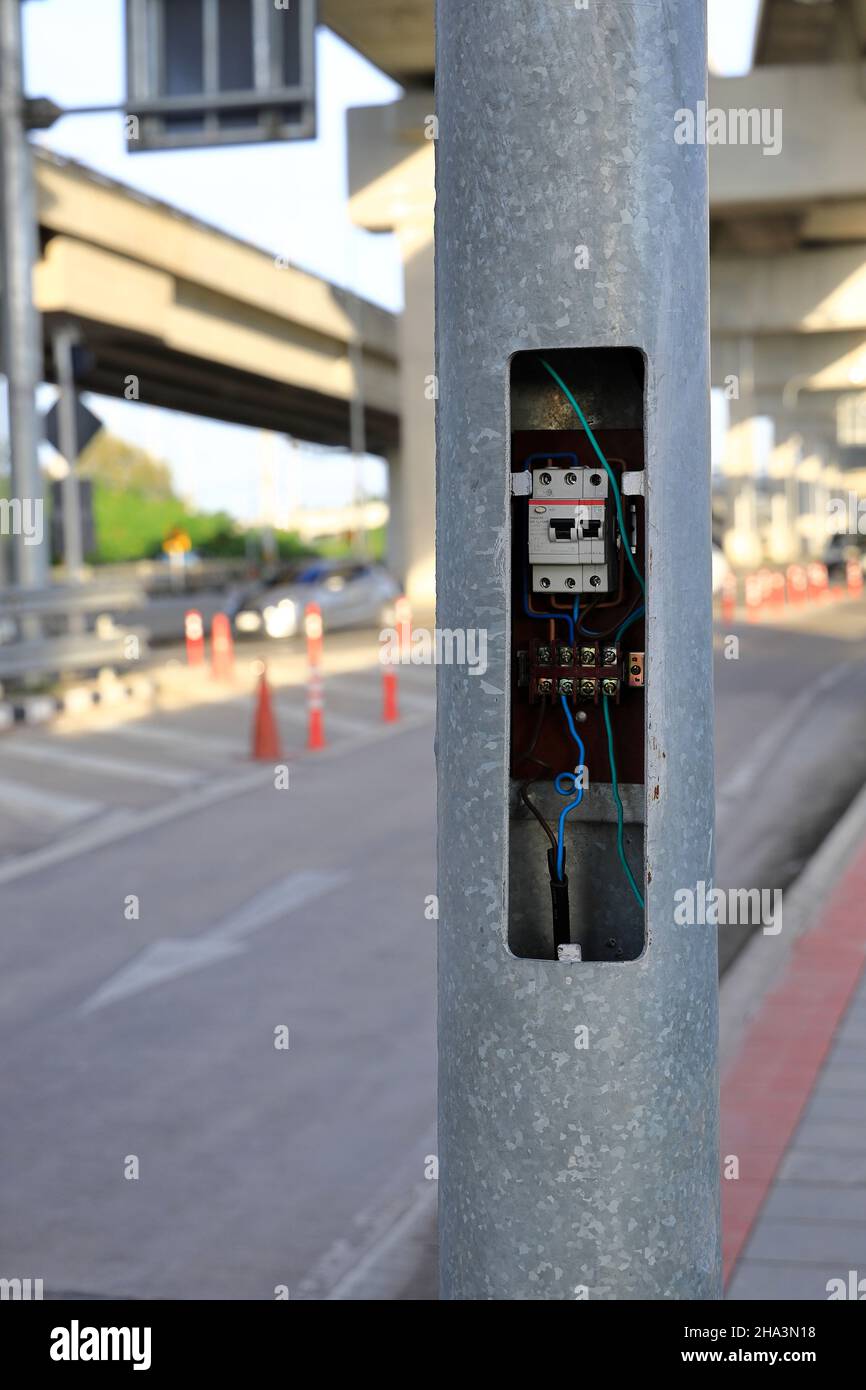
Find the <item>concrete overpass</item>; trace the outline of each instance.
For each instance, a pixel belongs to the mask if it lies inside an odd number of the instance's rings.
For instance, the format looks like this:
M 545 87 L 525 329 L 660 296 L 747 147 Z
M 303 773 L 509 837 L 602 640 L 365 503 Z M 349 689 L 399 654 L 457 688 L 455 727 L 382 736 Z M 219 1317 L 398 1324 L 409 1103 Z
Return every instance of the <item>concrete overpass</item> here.
M 758 145 L 720 145 L 711 149 L 713 381 L 718 387 L 737 377 L 740 397 L 730 402 L 732 423 L 725 460 L 731 525 L 729 548 L 733 558 L 754 564 L 764 553 L 779 561 L 822 550 L 825 539 L 818 514 L 831 494 L 864 487 L 864 472 L 853 473 L 837 437 L 837 408 L 840 400 L 866 386 L 866 174 L 862 154 L 866 140 L 866 0 L 828 0 L 816 5 L 796 0 L 762 0 L 752 71 L 742 78 L 710 80 L 709 104 L 724 110 L 781 111 L 784 124 L 781 153 L 767 157 Z M 769 527 L 760 530 L 754 481 L 756 450 L 754 420 L 760 413 L 774 420 L 776 443 L 769 470 L 778 483 Z
M 129 395 L 129 377 L 136 376 L 142 402 L 278 431 L 323 444 L 344 445 L 349 443 L 349 403 L 356 387 L 348 345 L 360 333 L 368 448 L 394 458 L 400 437 L 396 322 L 391 314 L 173 208 L 68 159 L 37 148 L 35 155 L 41 254 L 35 277 L 36 302 L 44 317 L 46 377 L 54 380 L 52 329 L 60 319 L 78 324 L 94 364 L 81 382 L 84 388 L 114 396 Z

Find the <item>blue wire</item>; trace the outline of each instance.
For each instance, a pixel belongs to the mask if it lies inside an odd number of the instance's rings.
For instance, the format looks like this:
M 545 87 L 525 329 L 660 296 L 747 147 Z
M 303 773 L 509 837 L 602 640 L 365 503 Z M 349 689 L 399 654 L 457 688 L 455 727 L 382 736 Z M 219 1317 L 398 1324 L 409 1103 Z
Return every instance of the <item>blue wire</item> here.
M 614 637 L 614 643 L 619 642 L 625 631 L 635 622 L 645 615 L 645 605 L 641 605 L 620 627 Z M 604 635 L 599 632 L 586 629 L 582 627 L 577 627 L 581 635 L 596 637 Z
M 566 696 L 562 695 L 560 699 L 566 718 L 570 733 L 579 750 L 580 756 L 580 765 L 585 767 L 585 749 L 584 744 L 576 728 L 573 716 Z
M 569 813 L 582 803 L 585 788 L 579 784 L 575 774 L 562 772 L 556 776 L 554 783 L 555 790 L 559 795 L 568 796 L 572 790 L 577 792 L 576 798 L 563 808 L 559 818 L 557 844 L 557 877 L 559 882 L 563 881 L 564 839 L 565 822 Z M 560 696 L 570 732 L 579 749 L 580 767 L 585 767 L 585 747 L 577 731 L 566 696 Z M 572 785 L 566 790 L 560 784 L 562 779 L 569 779 Z
M 533 619 L 549 622 L 551 618 L 565 622 L 568 627 L 570 644 L 574 647 L 574 624 L 572 618 L 565 612 L 551 612 L 547 614 L 540 614 L 532 612 L 529 606 L 528 587 L 528 576 L 523 587 L 523 605 L 526 616 Z

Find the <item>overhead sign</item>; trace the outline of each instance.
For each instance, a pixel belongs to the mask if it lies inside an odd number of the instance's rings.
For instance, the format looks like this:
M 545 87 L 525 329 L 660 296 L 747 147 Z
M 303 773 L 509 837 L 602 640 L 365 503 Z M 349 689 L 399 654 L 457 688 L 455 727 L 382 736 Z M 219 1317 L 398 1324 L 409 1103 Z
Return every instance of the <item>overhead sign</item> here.
M 312 138 L 315 134 L 315 31 L 318 0 L 127 0 L 127 146 L 130 152 Z

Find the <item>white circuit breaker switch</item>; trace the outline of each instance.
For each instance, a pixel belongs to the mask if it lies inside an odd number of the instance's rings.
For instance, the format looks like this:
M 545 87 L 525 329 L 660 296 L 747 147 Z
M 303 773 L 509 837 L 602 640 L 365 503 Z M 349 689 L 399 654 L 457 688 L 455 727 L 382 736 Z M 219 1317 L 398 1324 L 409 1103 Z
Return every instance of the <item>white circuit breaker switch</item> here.
M 532 591 L 538 593 L 573 594 L 604 594 L 610 591 L 611 558 L 608 552 L 608 533 L 609 478 L 605 470 L 543 467 L 532 470 L 532 494 L 529 500 L 529 561 L 532 568 Z

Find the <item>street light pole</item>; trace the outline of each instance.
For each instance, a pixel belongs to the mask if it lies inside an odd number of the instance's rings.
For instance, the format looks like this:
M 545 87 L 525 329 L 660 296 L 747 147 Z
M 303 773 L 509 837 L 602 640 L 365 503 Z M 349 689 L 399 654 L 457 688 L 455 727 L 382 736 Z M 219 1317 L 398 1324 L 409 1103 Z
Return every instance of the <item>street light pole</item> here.
M 707 166 L 704 140 L 674 138 L 683 107 L 698 119 L 706 94 L 706 15 L 702 3 L 527 5 L 524 0 L 438 0 L 437 81 L 438 627 L 487 630 L 488 659 L 483 681 L 459 665 L 441 665 L 438 673 L 440 1110 L 439 1181 L 442 1297 L 461 1300 L 712 1299 L 720 1297 L 716 938 L 714 927 L 676 925 L 676 892 L 713 879 L 713 789 Z M 645 360 L 644 424 L 648 539 L 645 794 L 646 949 L 628 962 L 518 958 L 508 948 L 510 817 L 509 734 L 512 700 L 509 374 L 515 352 L 640 348 Z M 585 1028 L 589 1046 L 577 1051 L 577 1029 Z
M 41 344 L 39 318 L 33 299 L 33 274 L 36 261 L 36 214 L 32 154 L 25 128 L 20 0 L 0 0 L 0 204 L 2 208 L 2 292 L 2 339 L 4 366 L 8 384 L 8 407 L 12 497 L 41 504 L 42 488 L 38 460 L 39 428 L 35 395 L 41 376 Z M 45 584 L 47 573 L 47 543 L 26 544 L 23 534 L 12 538 L 13 574 L 18 587 L 39 588 Z
M 63 521 L 63 557 L 67 581 L 80 584 L 83 577 L 84 552 L 79 483 L 76 468 L 79 453 L 77 412 L 78 402 L 75 383 L 73 349 L 80 336 L 73 325 L 64 324 L 55 329 L 53 336 L 53 347 L 58 386 L 60 392 L 58 404 L 58 439 L 60 451 L 68 465 L 68 471 L 61 484 Z

